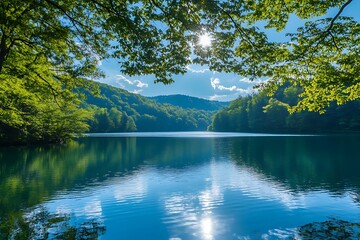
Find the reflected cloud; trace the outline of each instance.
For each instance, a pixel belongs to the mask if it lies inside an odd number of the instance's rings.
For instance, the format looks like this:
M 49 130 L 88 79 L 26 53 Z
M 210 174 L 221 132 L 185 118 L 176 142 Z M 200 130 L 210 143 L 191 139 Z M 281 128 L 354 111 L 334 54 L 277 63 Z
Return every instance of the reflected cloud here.
M 114 190 L 114 198 L 115 198 L 117 202 L 122 202 L 130 200 L 133 201 L 141 201 L 144 197 L 146 194 L 147 190 L 147 186 L 146 181 L 142 176 L 143 175 L 137 175 L 136 177 L 128 179 L 127 181 L 124 181 L 120 184 L 116 185 L 116 187 Z
M 248 152 L 240 150 L 237 155 L 227 150 L 233 145 L 227 145 L 232 139 L 225 138 L 203 141 L 200 137 L 222 137 L 235 136 L 239 138 L 253 136 L 266 136 L 250 134 L 230 133 L 218 135 L 220 133 L 177 133 L 150 133 L 138 135 L 126 133 L 126 136 L 138 137 L 137 142 L 147 143 L 138 148 L 138 157 L 131 151 L 125 153 L 125 147 L 131 148 L 136 146 L 115 138 L 113 140 L 118 142 L 106 151 L 112 154 L 117 151 L 123 153 L 107 166 L 101 173 L 115 172 L 102 180 L 85 186 L 62 191 L 52 195 L 44 205 L 52 212 L 69 215 L 77 221 L 85 221 L 94 218 L 109 225 L 108 231 L 109 237 L 130 234 L 136 235 L 137 224 L 148 227 L 148 231 L 152 233 L 161 232 L 156 227 L 161 225 L 162 239 L 248 239 L 278 239 L 293 233 L 293 227 L 305 220 L 297 217 L 306 212 L 320 218 L 329 214 L 352 217 L 358 213 L 360 198 L 356 188 L 348 193 L 346 188 L 340 195 L 325 188 L 294 189 L 302 179 L 291 185 L 276 174 L 270 174 L 259 162 L 246 159 Z M 92 165 L 91 169 L 99 169 L 106 164 L 106 158 L 101 157 L 97 165 Z M 259 154 L 258 158 L 265 161 L 263 155 L 277 161 L 279 154 L 271 155 Z M 267 220 L 274 213 L 282 216 L 281 222 Z M 167 154 L 151 156 L 152 151 L 160 147 Z M 103 148 L 111 146 L 105 139 L 100 139 L 104 144 L 95 149 L 101 153 Z M 186 144 L 184 139 L 179 139 L 179 136 L 197 138 Z M 242 140 L 235 147 L 249 148 Z M 107 134 L 107 136 L 125 136 L 120 134 Z M 167 139 L 147 138 L 151 137 L 168 137 Z M 212 144 L 204 146 L 205 141 Z M 261 149 L 256 146 L 255 153 Z M 119 149 L 120 143 L 124 143 Z M 279 161 L 279 165 L 284 163 Z
M 210 184 L 205 189 L 197 194 L 178 195 L 174 195 L 164 200 L 164 206 L 168 216 L 166 221 L 187 229 L 185 232 L 192 232 L 197 239 L 210 240 L 215 238 L 215 234 L 221 233 L 224 229 L 218 222 L 212 212 L 212 209 L 223 204 L 224 200 L 223 193 L 219 185 L 210 178 L 205 180 Z M 211 167 L 213 172 L 217 170 Z
M 193 225 L 198 221 L 198 217 L 196 213 L 197 212 L 194 208 L 194 203 L 193 205 L 194 198 L 190 195 L 191 196 L 188 196 L 175 195 L 165 199 L 164 205 L 168 215 L 170 216 L 168 220 L 169 222 L 178 223 L 189 226 Z
M 202 206 L 202 209 L 206 210 L 210 210 L 216 206 L 222 204 L 224 200 L 223 194 L 221 191 L 219 186 L 213 185 L 211 188 L 200 193 L 199 198 L 200 205 Z
M 101 202 L 98 200 L 94 200 L 92 201 L 87 203 L 84 207 L 82 211 L 82 213 L 88 217 L 101 217 L 102 215 L 102 211 Z
M 230 161 L 216 161 L 215 157 L 211 162 L 209 168 L 209 177 L 205 179 L 206 186 L 196 193 L 183 195 L 179 194 L 164 199 L 164 206 L 167 216 L 165 220 L 166 223 L 177 227 L 169 231 L 175 231 L 174 234 L 182 227 L 184 232 L 191 232 L 199 239 L 207 240 L 214 239 L 226 231 L 226 226 L 230 224 L 231 218 L 222 219 L 221 215 L 214 213 L 214 211 L 221 208 L 225 201 L 224 196 L 227 191 L 239 191 L 252 198 L 278 202 L 290 210 L 305 207 L 305 196 L 291 193 L 287 188 L 274 180 L 269 179 L 260 173 L 258 173 L 249 168 L 243 167 L 239 168 Z M 236 236 L 245 240 L 248 236 Z M 237 209 L 229 209 L 228 211 L 239 210 Z M 267 235 L 262 236 L 266 239 Z M 234 204 L 237 204 L 236 199 Z M 245 202 L 243 208 L 247 203 Z
M 281 203 L 285 206 L 290 209 L 303 208 L 305 207 L 305 196 L 298 194 L 296 195 L 291 192 L 284 186 L 274 180 L 267 178 L 266 176 L 256 172 L 251 169 L 244 166 L 238 168 L 231 163 L 214 163 L 217 165 L 212 167 L 213 169 L 217 169 L 217 171 L 212 171 L 213 178 L 214 184 L 219 185 L 219 189 L 234 189 L 239 190 L 243 192 L 252 197 L 269 200 L 277 201 Z M 220 175 L 217 173 L 222 173 L 227 171 L 227 175 Z
M 201 201 L 205 196 L 200 196 L 198 197 L 190 195 L 183 196 L 177 195 L 169 198 L 165 199 L 165 209 L 167 212 L 168 217 L 166 218 L 165 222 L 176 226 L 176 228 L 172 229 L 175 233 L 174 234 L 178 231 L 191 233 L 198 239 L 209 240 L 214 239 L 214 232 L 218 233 L 221 231 L 218 227 L 215 232 L 216 225 L 213 214 L 209 211 L 209 205 L 211 201 Z M 198 205 L 199 201 L 203 203 L 199 207 Z M 183 231 L 179 230 L 182 228 L 186 229 Z

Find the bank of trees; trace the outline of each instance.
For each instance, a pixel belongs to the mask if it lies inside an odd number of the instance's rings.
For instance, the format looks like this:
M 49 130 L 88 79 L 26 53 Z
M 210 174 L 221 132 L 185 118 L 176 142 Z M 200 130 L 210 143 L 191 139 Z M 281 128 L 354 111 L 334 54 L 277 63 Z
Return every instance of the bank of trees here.
M 2 0 L 0 7 L 0 142 L 62 141 L 86 130 L 89 115 L 79 107 L 81 95 L 73 90 L 82 87 L 90 89 L 88 79 L 95 79 L 103 76 L 98 66 L 100 61 L 109 57 L 118 59 L 120 71 L 128 75 L 153 75 L 156 82 L 171 83 L 174 75 L 184 74 L 191 63 L 208 65 L 210 70 L 232 72 L 251 79 L 266 78 L 267 82 L 261 89 L 269 95 L 273 95 L 278 86 L 286 82 L 294 86 L 301 86 L 298 101 L 291 110 L 295 111 L 308 110 L 321 112 L 333 102 L 343 104 L 360 98 L 360 59 L 359 55 L 360 25 L 357 20 L 343 15 L 345 9 L 352 7 L 354 0 L 315 0 L 255 1 L 251 0 L 231 1 L 186 1 L 146 0 L 124 1 L 104 0 L 64 1 L 44 0 Z M 289 33 L 289 38 L 275 42 L 268 38 L 266 31 L 257 27 L 258 21 L 270 28 L 280 31 L 284 30 L 291 16 L 308 21 L 300 28 Z M 213 38 L 211 47 L 204 47 L 198 44 L 199 37 L 206 33 Z M 335 15 L 325 17 L 328 9 L 336 9 Z
M 168 104 L 161 104 L 155 101 L 139 95 L 128 92 L 124 90 L 100 83 L 98 85 L 101 92 L 99 96 L 94 96 L 89 92 L 83 107 L 94 113 L 94 118 L 88 122 L 90 126 L 89 132 L 116 132 L 139 131 L 189 131 L 196 130 L 205 131 L 210 124 L 212 115 L 216 112 L 193 109 L 186 109 Z
M 211 125 L 209 129 L 215 131 L 257 132 L 288 133 L 299 133 L 303 132 L 307 133 L 322 132 L 359 131 L 360 131 L 360 100 L 348 102 L 342 106 L 335 103 L 330 104 L 330 106 L 324 109 L 326 112 L 322 114 L 317 112 L 303 111 L 290 114 L 288 110 L 298 103 L 300 89 L 289 84 L 285 84 L 276 91 L 272 97 L 267 96 L 264 92 L 250 96 L 245 97 L 241 97 L 231 103 L 230 106 L 218 112 L 214 117 Z

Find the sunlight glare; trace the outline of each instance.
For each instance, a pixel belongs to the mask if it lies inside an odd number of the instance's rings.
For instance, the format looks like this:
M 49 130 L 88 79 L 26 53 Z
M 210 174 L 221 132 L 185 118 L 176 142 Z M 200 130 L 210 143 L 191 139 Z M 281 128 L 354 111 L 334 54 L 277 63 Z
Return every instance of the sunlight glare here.
M 211 218 L 209 217 L 202 219 L 201 224 L 201 226 L 203 238 L 204 239 L 208 240 L 213 239 L 213 223 Z
M 204 34 L 199 36 L 198 44 L 203 47 L 206 48 L 206 47 L 210 47 L 211 45 L 211 40 L 212 40 L 208 33 L 204 33 Z

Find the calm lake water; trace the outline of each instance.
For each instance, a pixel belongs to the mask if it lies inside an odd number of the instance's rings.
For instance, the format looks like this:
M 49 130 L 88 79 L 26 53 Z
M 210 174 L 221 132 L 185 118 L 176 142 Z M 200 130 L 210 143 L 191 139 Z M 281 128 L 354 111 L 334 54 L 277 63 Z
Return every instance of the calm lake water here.
M 2 237 L 12 237 L 21 227 L 13 223 L 24 221 L 35 233 L 31 236 L 52 238 L 69 226 L 77 230 L 95 228 L 101 239 L 169 239 L 173 240 L 188 239 L 232 239 L 327 238 L 327 235 L 355 239 L 360 236 L 360 144 L 360 135 L 324 136 L 200 133 L 136 133 L 132 134 L 96 134 L 62 146 L 28 147 L 12 147 L 0 148 L 0 228 Z M 53 221 L 56 216 L 64 216 L 65 225 Z

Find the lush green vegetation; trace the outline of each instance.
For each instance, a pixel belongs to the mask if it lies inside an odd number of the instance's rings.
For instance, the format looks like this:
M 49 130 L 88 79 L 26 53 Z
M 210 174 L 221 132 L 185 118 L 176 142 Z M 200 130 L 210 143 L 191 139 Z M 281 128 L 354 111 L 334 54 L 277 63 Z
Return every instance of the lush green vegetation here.
M 290 111 L 322 111 L 332 103 L 343 104 L 360 98 L 360 84 L 359 80 L 360 66 L 359 48 L 360 38 L 360 24 L 353 18 L 342 16 L 344 9 L 351 7 L 352 0 L 303 0 L 300 5 L 298 0 L 274 1 L 181 1 L 171 4 L 164 0 L 115 1 L 111 0 L 58 1 L 50 0 L 3 0 L 0 4 L 0 143 L 61 142 L 89 129 L 86 123 L 92 115 L 79 107 L 81 95 L 73 89 L 90 88 L 88 79 L 95 79 L 103 76 L 98 67 L 99 60 L 110 57 L 118 59 L 121 72 L 130 75 L 154 75 L 155 82 L 172 83 L 174 75 L 184 74 L 189 64 L 207 64 L 210 70 L 236 73 L 251 79 L 264 78 L 268 79 L 261 89 L 269 95 L 273 95 L 278 86 L 286 82 L 292 86 L 300 86 L 301 91 Z M 165 110 L 163 115 L 144 111 L 144 115 L 122 108 L 123 122 L 122 128 L 128 131 L 143 129 L 154 122 L 154 131 L 165 125 L 167 130 L 172 130 L 174 124 L 180 123 L 190 129 L 197 129 L 201 124 L 196 125 L 192 119 L 184 121 L 185 112 L 175 114 L 174 110 Z M 265 30 L 257 27 L 259 22 L 279 31 L 284 30 L 291 15 L 309 21 L 295 32 L 288 32 L 290 38 L 275 42 L 268 38 Z M 204 47 L 198 44 L 199 37 L 206 32 L 215 39 L 210 47 Z M 96 119 L 110 115 L 110 109 L 95 111 Z M 321 19 L 329 9 L 338 8 L 336 16 Z M 194 113 L 189 117 L 202 118 Z M 111 115 L 120 115 L 114 109 Z M 96 120 L 90 124 L 95 128 Z
M 274 94 L 273 97 L 269 97 L 263 92 L 252 96 L 242 97 L 232 102 L 230 106 L 220 111 L 214 117 L 210 129 L 214 131 L 229 131 L 252 132 L 322 132 L 345 131 L 360 131 L 360 100 L 352 101 L 340 106 L 334 103 L 325 109 L 327 111 L 322 114 L 315 112 L 304 111 L 291 114 L 287 110 L 298 103 L 300 89 L 289 84 L 281 86 Z
M 101 95 L 95 96 L 88 92 L 85 107 L 89 111 L 94 112 L 94 119 L 89 122 L 90 128 L 90 132 L 113 132 L 136 131 L 179 131 L 206 130 L 211 121 L 211 116 L 215 113 L 212 111 L 208 111 L 192 109 L 186 109 L 167 104 L 161 104 L 155 101 L 139 95 L 131 93 L 127 91 L 107 85 L 98 83 Z
M 37 57 L 44 61 L 40 64 L 36 64 L 32 63 L 33 59 L 27 55 L 26 51 L 22 54 L 14 54 L 11 64 L 6 65 L 0 73 L 0 144 L 38 142 L 62 142 L 72 137 L 89 129 L 85 121 L 91 119 L 91 113 L 79 107 L 80 100 L 78 95 L 73 92 L 72 88 L 62 84 L 55 72 L 50 68 L 54 67 L 46 61 L 45 57 L 41 56 Z M 77 86 L 83 86 L 91 83 L 79 80 Z M 65 81 L 70 76 L 62 75 L 60 78 Z M 20 66 L 19 63 L 25 64 L 27 66 Z
M 183 95 L 177 94 L 179 95 L 168 95 L 164 96 L 148 97 L 160 103 L 166 103 L 184 108 L 190 109 L 194 109 L 212 111 L 220 110 L 220 109 L 225 107 L 229 105 L 230 103 L 231 102 L 227 102 L 213 101 L 205 99 L 194 97 Z

